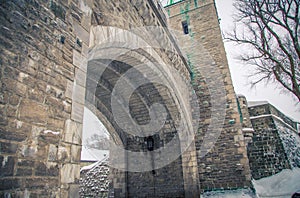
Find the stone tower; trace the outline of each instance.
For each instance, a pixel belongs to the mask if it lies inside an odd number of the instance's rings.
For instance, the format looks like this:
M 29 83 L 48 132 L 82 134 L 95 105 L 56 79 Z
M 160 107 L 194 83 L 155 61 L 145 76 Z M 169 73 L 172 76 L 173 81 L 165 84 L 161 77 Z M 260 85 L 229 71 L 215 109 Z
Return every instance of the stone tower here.
M 224 48 L 216 9 L 214 0 L 186 0 L 169 5 L 165 8 L 169 16 L 169 28 L 175 32 L 180 47 L 183 51 L 189 63 L 194 88 L 198 97 L 201 111 L 200 120 L 200 126 L 196 138 L 196 144 L 199 176 L 201 191 L 206 191 L 218 189 L 225 189 L 242 188 L 251 186 L 251 179 L 247 154 L 238 107 Z

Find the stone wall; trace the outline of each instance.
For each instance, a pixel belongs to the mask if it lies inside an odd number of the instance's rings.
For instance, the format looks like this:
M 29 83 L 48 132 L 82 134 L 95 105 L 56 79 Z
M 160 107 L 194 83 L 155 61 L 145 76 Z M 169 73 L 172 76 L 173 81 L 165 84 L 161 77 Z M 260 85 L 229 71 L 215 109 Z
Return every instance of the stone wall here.
M 297 139 L 296 137 L 292 139 L 288 138 L 288 140 L 285 138 L 292 136 L 293 138 L 293 132 L 295 137 L 297 133 L 296 128 L 291 127 L 297 125 L 293 121 L 267 102 L 259 104 L 254 103 L 251 105 L 249 105 L 249 112 L 252 125 L 254 129 L 253 137 L 252 141 L 248 146 L 248 155 L 253 179 L 258 179 L 269 176 L 273 175 L 281 171 L 281 170 L 291 168 L 294 160 L 288 157 L 290 152 L 294 153 L 292 158 L 296 157 L 297 148 Z M 287 148 L 283 145 L 284 141 L 287 142 L 294 142 L 294 145 Z
M 253 142 L 248 145 L 248 155 L 253 179 L 258 179 L 276 174 L 277 173 L 284 169 L 290 168 L 285 152 L 274 123 L 272 117 L 266 117 L 264 118 L 256 119 L 252 119 L 252 124 L 255 131 L 253 135 Z
M 1 13 L 0 46 L 1 58 L 0 85 L 1 89 L 0 102 L 0 140 L 1 148 L 0 159 L 1 165 L 0 196 L 61 197 L 74 197 L 78 195 L 83 108 L 85 104 L 86 76 L 91 62 L 88 63 L 89 49 L 100 43 L 93 43 L 91 30 L 96 27 L 103 29 L 108 26 L 116 27 L 125 30 L 132 28 L 144 26 L 166 26 L 166 20 L 161 11 L 152 1 L 113 1 L 73 0 L 69 1 L 57 0 L 46 1 L 42 0 L 18 0 L 6 1 L 2 0 L 0 5 Z M 195 149 L 193 144 L 183 155 L 167 166 L 154 172 L 136 173 L 129 173 L 122 171 L 111 171 L 114 176 L 115 197 L 128 196 L 132 194 L 140 196 L 171 196 L 178 195 L 178 197 L 198 195 L 198 180 Z M 149 119 L 148 106 L 142 108 L 138 105 L 147 100 L 145 90 L 150 91 L 156 90 L 156 94 L 150 105 L 158 100 L 167 106 L 169 111 L 169 118 L 168 123 L 162 130 L 160 140 L 167 143 L 169 137 L 176 137 L 177 132 L 174 126 L 173 119 L 178 111 L 171 109 L 173 93 L 169 94 L 163 87 L 152 85 L 146 89 L 136 92 L 142 97 L 132 102 L 132 112 L 136 117 L 136 121 L 145 122 Z M 190 81 L 189 71 L 185 60 L 181 56 L 179 48 L 167 28 L 160 31 L 161 45 L 167 46 L 177 53 L 170 53 L 157 48 L 156 52 L 168 66 L 176 69 L 186 81 Z M 108 99 L 99 97 L 91 108 L 95 108 L 103 117 L 99 116 L 101 120 L 107 121 L 112 127 L 112 136 L 120 135 L 119 139 L 125 148 L 134 151 L 140 151 L 144 149 L 144 143 L 141 138 L 129 136 L 122 136 L 109 113 L 100 105 Z M 141 59 L 152 58 L 141 53 L 137 53 Z M 118 61 L 114 61 L 114 68 L 118 67 Z M 128 160 L 126 166 L 136 162 Z M 126 67 L 126 63 L 120 63 L 121 67 Z M 181 94 L 186 94 L 186 90 L 181 90 Z
M 79 53 L 83 51 L 83 41 L 76 36 L 73 27 L 73 23 L 80 23 L 83 14 L 73 1 L 69 5 L 64 1 L 24 1 L 1 1 L 0 6 L 1 11 L 0 48 L 1 53 L 0 64 L 1 93 L 0 133 L 1 155 L 0 159 L 2 164 L 0 183 L 1 196 L 58 197 L 67 197 L 67 192 L 73 188 L 73 184 L 79 179 L 79 167 L 81 145 L 80 130 L 82 119 L 79 115 L 73 113 L 74 107 L 72 96 L 73 83 L 78 69 L 73 63 L 73 52 Z
M 244 135 L 246 147 L 248 148 L 248 143 L 252 141 L 254 129 L 253 129 L 248 108 L 248 103 L 246 97 L 242 95 L 238 95 L 237 99 L 239 112 L 240 116 L 240 119 L 242 123 L 242 130 Z
M 219 26 L 217 14 L 214 1 L 187 1 L 179 2 L 166 8 L 169 18 L 170 28 L 174 30 L 178 39 L 179 45 L 190 63 L 191 72 L 194 88 L 198 97 L 201 111 L 200 120 L 201 125 L 196 136 L 196 145 L 198 157 L 198 166 L 201 191 L 206 191 L 220 189 L 242 188 L 251 186 L 251 178 L 246 149 L 236 98 L 233 87 Z M 186 23 L 188 31 L 184 35 L 183 23 Z M 208 153 L 206 155 L 207 148 L 211 148 Z M 218 134 L 218 130 L 222 133 Z
M 110 196 L 111 196 L 111 192 L 113 191 L 111 184 L 112 184 L 111 178 L 109 178 L 109 169 L 110 169 L 109 165 L 108 158 L 107 158 L 88 166 L 83 168 L 80 172 L 81 177 L 80 178 L 80 189 L 79 193 L 80 197 L 84 198 L 85 197 L 93 197 L 104 198 Z

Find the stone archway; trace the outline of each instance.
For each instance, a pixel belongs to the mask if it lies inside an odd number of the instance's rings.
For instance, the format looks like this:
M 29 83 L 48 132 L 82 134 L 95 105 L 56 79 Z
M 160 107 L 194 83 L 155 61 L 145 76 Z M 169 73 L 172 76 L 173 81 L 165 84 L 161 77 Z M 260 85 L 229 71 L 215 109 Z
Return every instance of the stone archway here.
M 112 155 L 116 160 L 112 159 L 112 163 L 120 163 L 123 165 L 115 164 L 112 165 L 126 172 L 117 175 L 120 177 L 116 179 L 114 185 L 116 191 L 114 195 L 121 196 L 178 196 L 176 197 L 192 196 L 192 193 L 197 193 L 197 178 L 192 173 L 194 167 L 190 163 L 196 159 L 189 157 L 194 150 L 187 152 L 187 154 L 183 154 L 187 149 L 182 136 L 177 130 L 182 130 L 179 126 L 180 119 L 184 120 L 185 124 L 192 121 L 179 112 L 177 108 L 186 113 L 192 111 L 179 105 L 183 103 L 177 99 L 187 98 L 179 95 L 180 89 L 180 79 L 172 82 L 171 91 L 161 83 L 154 83 L 148 79 L 151 72 L 160 69 L 156 75 L 161 75 L 170 81 L 172 80 L 172 73 L 167 73 L 169 69 L 153 64 L 162 61 L 152 48 L 143 49 L 142 40 L 136 36 L 132 36 L 130 32 L 116 28 L 104 27 L 96 27 L 92 29 L 94 41 L 90 41 L 90 43 L 95 43 L 90 51 L 89 61 L 87 65 L 86 103 L 101 112 L 110 123 L 123 145 L 122 149 L 116 147 L 116 156 Z M 127 125 L 135 125 L 129 122 L 135 122 L 141 125 L 149 123 L 151 120 L 149 113 L 153 104 L 158 103 L 162 104 L 167 110 L 167 117 L 164 123 L 159 130 L 148 135 L 144 134 L 137 135 L 131 134 L 121 128 L 124 123 L 117 123 L 113 110 L 112 105 L 112 97 L 116 97 L 121 96 L 113 101 L 128 105 L 129 113 L 132 120 L 124 120 Z M 122 79 L 130 70 L 133 71 L 135 79 L 130 79 L 130 75 L 125 80 L 129 82 L 126 86 L 131 86 L 131 88 L 125 87 L 129 92 L 133 89 L 132 95 L 128 101 L 122 97 L 122 93 L 117 93 L 113 96 L 114 89 L 117 85 L 118 81 Z M 148 136 L 154 137 L 154 146 L 156 150 L 163 149 L 171 142 L 174 145 L 168 147 L 173 148 L 175 158 L 169 153 L 171 159 L 161 159 L 169 156 L 163 155 L 160 150 L 153 156 L 148 154 L 145 141 Z M 139 47 L 127 45 L 129 42 L 139 43 Z M 167 161 L 164 165 L 155 165 L 156 160 L 160 162 Z M 99 42 L 98 35 L 108 39 Z M 136 79 L 142 79 L 143 83 L 140 86 L 133 83 L 140 83 Z M 126 151 L 141 152 L 141 155 L 136 155 Z M 194 180 L 196 184 L 192 189 L 190 180 Z M 187 170 L 185 164 L 189 165 L 190 170 Z M 148 67 L 141 67 L 144 63 Z M 127 111 L 125 107 L 120 111 Z M 144 154 L 144 158 L 137 158 Z M 179 78 L 173 74 L 173 78 Z M 186 125 L 182 128 L 189 128 Z M 140 167 L 136 168 L 138 163 Z

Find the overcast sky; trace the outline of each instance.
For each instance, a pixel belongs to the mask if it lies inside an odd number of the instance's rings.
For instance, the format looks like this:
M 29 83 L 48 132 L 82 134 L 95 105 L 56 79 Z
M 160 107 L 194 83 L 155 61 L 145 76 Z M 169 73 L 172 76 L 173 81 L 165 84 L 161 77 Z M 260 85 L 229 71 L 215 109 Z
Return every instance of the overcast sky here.
M 240 49 L 232 43 L 225 42 L 225 47 L 226 51 L 232 78 L 235 90 L 237 94 L 242 94 L 247 97 L 247 99 L 251 101 L 262 100 L 268 101 L 285 114 L 296 120 L 300 123 L 300 107 L 299 103 L 297 104 L 295 97 L 290 94 L 286 94 L 282 93 L 281 89 L 277 88 L 274 84 L 270 84 L 262 83 L 251 89 L 249 85 L 249 80 L 247 76 L 249 74 L 248 67 L 234 58 L 237 56 Z M 233 0 L 215 0 L 216 2 L 219 17 L 221 20 L 221 27 L 222 31 L 231 31 L 233 23 L 232 14 L 234 13 L 234 9 L 232 5 Z

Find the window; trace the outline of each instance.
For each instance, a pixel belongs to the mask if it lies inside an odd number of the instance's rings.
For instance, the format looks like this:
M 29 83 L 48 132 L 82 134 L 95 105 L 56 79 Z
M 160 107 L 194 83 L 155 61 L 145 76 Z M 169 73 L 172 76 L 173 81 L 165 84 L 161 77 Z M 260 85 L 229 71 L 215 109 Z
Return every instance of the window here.
M 189 33 L 188 26 L 188 25 L 187 21 L 182 21 L 182 26 L 184 34 L 188 34 Z
M 153 151 L 154 149 L 154 140 L 152 136 L 149 136 L 146 141 L 148 151 Z

